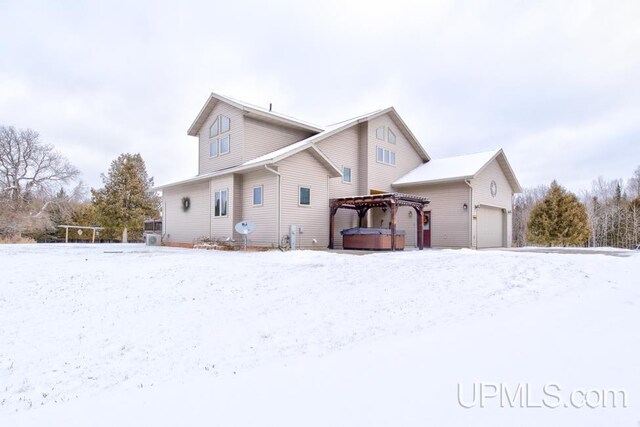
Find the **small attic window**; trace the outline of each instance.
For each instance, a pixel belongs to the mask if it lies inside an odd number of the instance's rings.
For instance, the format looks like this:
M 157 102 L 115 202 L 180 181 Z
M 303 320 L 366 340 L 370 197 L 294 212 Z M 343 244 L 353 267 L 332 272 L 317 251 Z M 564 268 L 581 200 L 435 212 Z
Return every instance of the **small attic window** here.
M 395 144 L 396 142 L 396 136 L 394 132 L 390 129 L 388 131 L 388 142 L 391 143 Z
M 385 129 L 383 125 L 382 127 L 378 127 L 376 130 L 376 138 L 384 141 L 385 138 L 384 137 Z

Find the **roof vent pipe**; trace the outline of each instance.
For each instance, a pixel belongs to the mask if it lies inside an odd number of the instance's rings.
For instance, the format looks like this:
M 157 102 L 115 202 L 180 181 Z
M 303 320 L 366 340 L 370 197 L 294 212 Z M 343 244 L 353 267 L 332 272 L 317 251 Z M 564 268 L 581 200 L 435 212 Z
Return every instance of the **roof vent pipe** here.
M 272 110 L 272 103 L 270 103 L 269 106 L 269 112 L 273 111 Z

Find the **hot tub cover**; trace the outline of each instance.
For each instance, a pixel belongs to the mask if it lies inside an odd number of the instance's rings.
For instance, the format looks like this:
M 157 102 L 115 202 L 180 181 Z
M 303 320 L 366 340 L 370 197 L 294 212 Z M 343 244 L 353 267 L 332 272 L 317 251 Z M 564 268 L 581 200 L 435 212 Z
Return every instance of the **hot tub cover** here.
M 341 235 L 345 236 L 346 235 L 391 235 L 391 230 L 387 228 L 363 228 L 356 227 L 352 228 L 341 230 Z M 405 236 L 405 230 L 396 230 L 396 236 Z

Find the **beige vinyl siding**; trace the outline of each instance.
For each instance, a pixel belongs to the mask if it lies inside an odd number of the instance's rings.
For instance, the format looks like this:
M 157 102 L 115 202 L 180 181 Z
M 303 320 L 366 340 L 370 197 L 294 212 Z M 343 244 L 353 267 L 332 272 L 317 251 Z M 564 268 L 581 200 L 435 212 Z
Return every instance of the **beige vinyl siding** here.
M 415 247 L 416 245 L 417 230 L 416 215 L 415 209 L 406 206 L 398 208 L 397 217 L 397 230 L 403 230 L 405 233 L 405 247 Z M 371 223 L 368 227 L 377 228 L 390 228 L 391 217 L 391 213 L 388 208 L 385 213 L 381 208 L 374 208 L 370 210 Z
M 303 233 L 298 235 L 298 244 L 302 247 L 327 247 L 328 243 L 329 218 L 328 197 L 328 174 L 326 168 L 307 151 L 303 151 L 277 163 L 278 170 L 282 175 L 282 222 L 280 235 L 288 234 L 290 225 L 302 226 L 304 229 Z M 311 191 L 311 206 L 299 206 L 298 197 L 300 186 L 310 187 Z M 315 244 L 311 242 L 314 239 L 318 240 Z
M 351 168 L 351 183 L 344 183 L 342 177 L 330 178 L 329 183 L 329 197 L 333 198 L 358 195 L 360 179 L 359 137 L 358 126 L 353 126 L 339 133 L 317 143 L 317 147 L 339 168 L 347 167 Z M 358 215 L 354 210 L 339 209 L 335 216 L 334 243 L 336 247 L 342 247 L 342 236 L 339 232 L 344 229 L 354 227 L 358 225 Z
M 307 138 L 313 134 L 303 130 L 287 127 L 273 123 L 269 123 L 246 116 L 244 117 L 244 129 L 243 162 L 248 161 L 296 142 Z
M 278 245 L 279 235 L 277 229 L 277 175 L 265 170 L 256 171 L 244 174 L 242 180 L 242 220 L 250 220 L 256 224 L 256 229 L 248 238 L 249 244 L 260 246 L 269 246 L 274 244 Z M 258 186 L 263 186 L 263 201 L 262 206 L 253 206 L 253 188 Z
M 199 132 L 199 174 L 203 174 L 239 165 L 243 162 L 242 158 L 242 150 L 244 138 L 244 117 L 242 111 L 225 103 L 218 102 L 215 106 Z M 213 121 L 221 114 L 230 118 L 230 153 L 210 158 L 210 141 L 214 139 L 209 138 L 209 129 Z
M 236 202 L 235 198 L 236 190 L 234 183 L 234 175 L 230 174 L 211 179 L 210 183 L 211 201 L 211 237 L 225 239 L 230 237 L 234 238 L 234 225 L 239 221 L 236 217 L 238 211 L 235 208 Z M 223 217 L 218 217 L 214 216 L 215 200 L 214 202 L 215 191 L 228 190 L 228 199 L 227 216 Z
M 506 246 L 510 248 L 512 240 L 512 213 L 512 201 L 513 191 L 496 158 L 476 177 L 470 181 L 473 188 L 473 200 L 474 214 L 479 215 L 476 206 L 481 205 L 496 207 L 504 209 L 506 216 L 504 235 L 506 236 Z M 491 196 L 490 185 L 492 180 L 495 180 L 497 187 L 497 193 L 495 197 Z M 477 245 L 477 219 L 473 225 L 474 246 Z
M 368 171 L 369 164 L 368 141 L 368 135 L 369 123 L 365 122 L 358 125 L 358 174 L 359 178 L 357 195 L 364 195 L 369 193 L 369 176 Z
M 432 201 L 425 210 L 432 211 L 431 224 L 431 241 L 432 247 L 464 248 L 470 246 L 470 233 L 469 229 L 470 215 L 470 187 L 463 182 L 448 183 L 403 187 L 397 191 L 427 197 Z M 468 209 L 464 210 L 463 206 L 466 202 Z M 414 219 L 413 223 L 414 231 L 416 226 Z M 399 219 L 404 217 L 400 214 Z
M 368 190 L 392 191 L 390 184 L 424 162 L 387 113 L 370 121 L 368 128 Z M 396 165 L 394 166 L 378 163 L 376 160 L 376 146 L 396 152 Z M 396 136 L 396 144 L 389 143 L 386 139 L 383 141 L 376 138 L 376 129 L 382 126 L 392 129 Z
M 176 243 L 194 243 L 197 238 L 204 237 L 209 237 L 209 214 L 210 210 L 209 193 L 209 182 L 200 183 L 168 188 L 163 191 L 163 215 L 164 241 Z M 182 208 L 182 197 L 189 197 L 191 204 L 189 209 L 185 212 Z
M 242 201 L 245 194 L 247 194 L 243 190 L 243 180 L 244 176 L 240 174 L 233 174 L 233 182 L 234 188 L 233 195 L 234 199 L 233 208 L 233 221 L 234 219 L 233 228 L 233 233 L 234 239 L 238 240 L 242 240 L 242 235 L 238 234 L 235 230 L 235 224 L 243 220 L 243 209 L 244 207 Z

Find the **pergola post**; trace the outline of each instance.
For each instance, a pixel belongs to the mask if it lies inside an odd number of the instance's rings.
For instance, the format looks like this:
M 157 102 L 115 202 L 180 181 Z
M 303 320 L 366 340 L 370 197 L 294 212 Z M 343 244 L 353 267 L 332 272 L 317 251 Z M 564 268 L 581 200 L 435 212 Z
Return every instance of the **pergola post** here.
M 361 208 L 357 209 L 358 216 L 359 218 L 359 223 L 358 225 L 361 229 L 363 226 L 364 218 L 366 215 L 369 209 L 370 208 L 365 207 L 363 208 Z
M 396 251 L 396 242 L 397 220 L 397 205 L 394 200 L 391 200 L 389 204 L 390 205 L 391 215 L 391 247 L 392 251 Z
M 424 248 L 424 211 L 421 209 L 417 209 L 416 207 L 417 216 L 416 214 L 417 228 L 416 226 L 417 232 L 417 239 L 419 250 L 423 250 Z
M 91 230 L 93 231 L 92 238 L 92 244 L 95 243 L 96 229 L 94 228 Z
M 69 227 L 65 227 L 66 232 L 65 233 L 65 243 L 68 243 L 69 229 Z
M 331 203 L 330 212 L 329 240 L 329 244 L 328 248 L 330 249 L 334 249 L 334 239 L 335 219 L 335 215 L 337 211 L 337 206 L 336 204 L 335 206 L 333 202 Z

